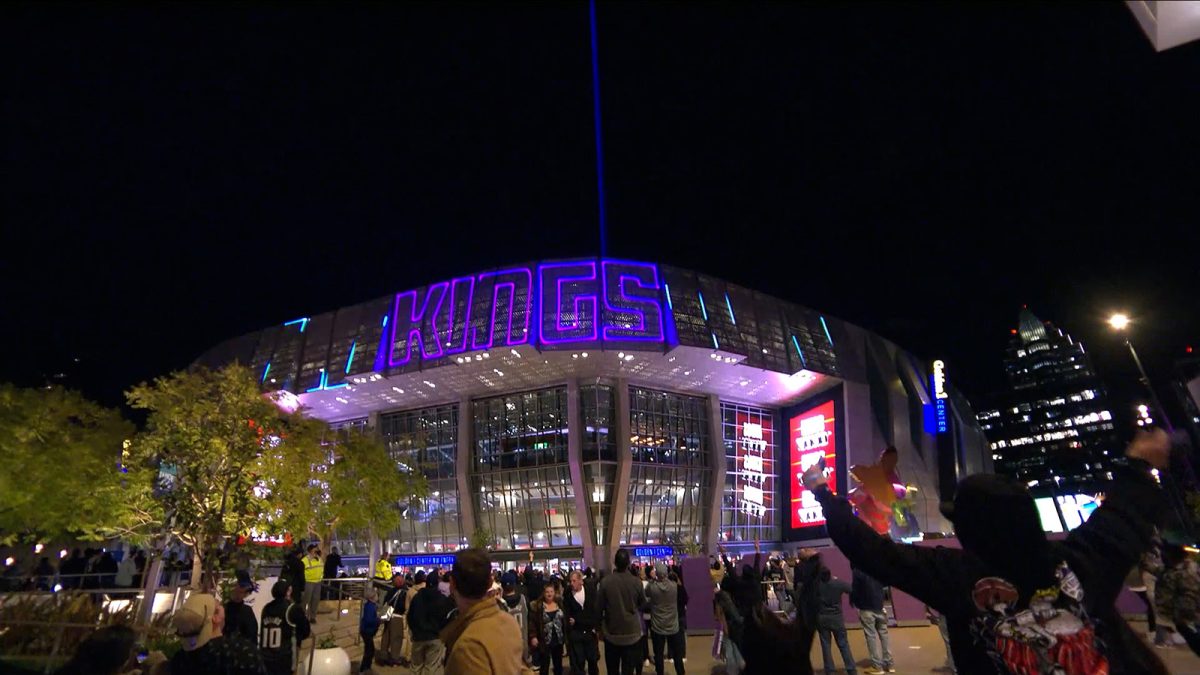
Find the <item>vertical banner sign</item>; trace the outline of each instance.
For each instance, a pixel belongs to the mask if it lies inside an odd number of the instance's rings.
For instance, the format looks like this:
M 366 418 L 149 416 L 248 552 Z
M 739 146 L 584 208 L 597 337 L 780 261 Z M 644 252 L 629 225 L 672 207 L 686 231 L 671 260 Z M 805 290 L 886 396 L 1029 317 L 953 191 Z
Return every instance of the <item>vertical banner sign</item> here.
M 771 418 L 754 415 L 754 421 L 750 421 L 752 416 L 739 411 L 736 420 L 736 448 L 737 472 L 735 476 L 735 497 L 738 501 L 737 508 L 754 519 L 760 519 L 773 508 L 774 487 L 773 482 L 774 471 L 772 450 L 774 439 Z
M 826 523 L 821 507 L 812 493 L 803 486 L 800 475 L 824 457 L 826 466 L 825 472 L 830 488 L 836 492 L 836 459 L 838 451 L 835 423 L 835 402 L 830 400 L 791 418 L 789 425 L 789 479 L 791 483 L 791 510 L 790 527 L 794 529 L 820 526 Z
M 932 433 L 941 434 L 948 433 L 948 418 L 947 401 L 948 395 L 945 388 L 946 378 L 944 360 L 935 360 L 932 365 L 931 385 L 934 399 L 933 426 Z

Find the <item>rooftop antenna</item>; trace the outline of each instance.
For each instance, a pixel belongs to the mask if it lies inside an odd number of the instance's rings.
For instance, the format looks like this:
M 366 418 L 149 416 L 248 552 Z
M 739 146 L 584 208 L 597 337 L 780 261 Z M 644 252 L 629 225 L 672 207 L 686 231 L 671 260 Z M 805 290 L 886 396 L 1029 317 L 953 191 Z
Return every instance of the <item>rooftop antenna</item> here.
M 607 255 L 607 238 L 606 201 L 604 183 L 604 173 L 601 120 L 600 92 L 598 62 L 596 6 L 595 0 L 589 0 L 593 100 L 594 128 L 596 159 L 596 167 L 600 253 L 602 258 Z

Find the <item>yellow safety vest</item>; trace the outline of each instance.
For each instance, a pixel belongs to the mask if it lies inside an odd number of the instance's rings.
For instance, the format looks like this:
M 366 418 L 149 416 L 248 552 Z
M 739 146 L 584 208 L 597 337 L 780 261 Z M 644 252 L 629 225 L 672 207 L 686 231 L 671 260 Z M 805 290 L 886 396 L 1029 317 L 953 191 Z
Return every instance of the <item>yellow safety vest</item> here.
M 380 558 L 377 562 L 376 566 L 375 577 L 381 579 L 390 580 L 393 574 L 391 563 L 385 558 Z
M 320 559 L 309 556 L 305 556 L 303 560 L 304 564 L 304 574 L 306 583 L 313 583 L 320 582 L 323 577 L 323 563 Z

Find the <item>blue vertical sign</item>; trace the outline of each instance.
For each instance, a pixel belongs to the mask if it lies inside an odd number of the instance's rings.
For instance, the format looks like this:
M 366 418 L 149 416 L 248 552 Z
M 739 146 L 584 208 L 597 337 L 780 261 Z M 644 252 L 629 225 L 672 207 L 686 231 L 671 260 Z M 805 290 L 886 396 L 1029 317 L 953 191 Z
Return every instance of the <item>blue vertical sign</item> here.
M 934 434 L 943 434 L 948 432 L 948 416 L 946 384 L 945 365 L 942 360 L 935 360 L 932 365 L 931 386 L 934 401 L 931 406 L 926 406 L 925 427 L 926 432 Z

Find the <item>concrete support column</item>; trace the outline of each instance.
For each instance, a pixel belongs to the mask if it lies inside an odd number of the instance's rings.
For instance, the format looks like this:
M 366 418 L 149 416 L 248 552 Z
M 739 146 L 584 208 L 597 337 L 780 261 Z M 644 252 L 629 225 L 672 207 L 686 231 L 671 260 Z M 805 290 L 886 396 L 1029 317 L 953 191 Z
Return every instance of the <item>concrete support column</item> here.
M 471 476 L 474 440 L 473 407 L 470 397 L 463 397 L 458 403 L 458 426 L 455 474 L 458 493 L 458 504 L 462 528 L 462 534 L 469 542 L 477 526 L 474 491 L 472 487 Z
M 596 529 L 592 522 L 592 516 L 588 502 L 587 487 L 583 473 L 582 441 L 585 431 L 583 425 L 580 397 L 580 387 L 577 379 L 569 379 L 567 384 L 568 458 L 570 479 L 573 489 L 577 528 L 582 545 L 585 565 L 595 565 L 594 555 L 596 546 L 595 537 Z
M 631 479 L 632 459 L 630 444 L 630 395 L 627 381 L 621 377 L 614 384 L 615 408 L 612 424 L 612 432 L 615 436 L 617 459 L 616 474 L 612 494 L 605 495 L 610 504 L 610 520 L 607 524 L 608 537 L 604 549 L 597 553 L 596 561 L 599 569 L 612 570 L 613 558 L 620 545 L 620 539 L 628 507 L 627 501 Z
M 873 427 L 875 423 L 871 410 L 870 390 L 868 384 L 846 381 L 843 384 L 843 426 L 845 437 L 843 443 L 847 467 L 857 464 L 867 465 L 875 463 L 878 458 L 878 450 L 873 442 Z M 838 492 L 843 494 L 843 485 L 848 484 L 849 478 L 839 468 L 838 475 Z
M 709 417 L 708 424 L 708 433 L 710 441 L 709 461 L 712 468 L 709 494 L 701 496 L 702 504 L 706 498 L 709 504 L 706 522 L 701 538 L 701 543 L 707 555 L 715 555 L 717 551 L 718 535 L 721 525 L 721 508 L 726 478 L 726 464 L 720 401 L 716 395 L 707 396 Z

